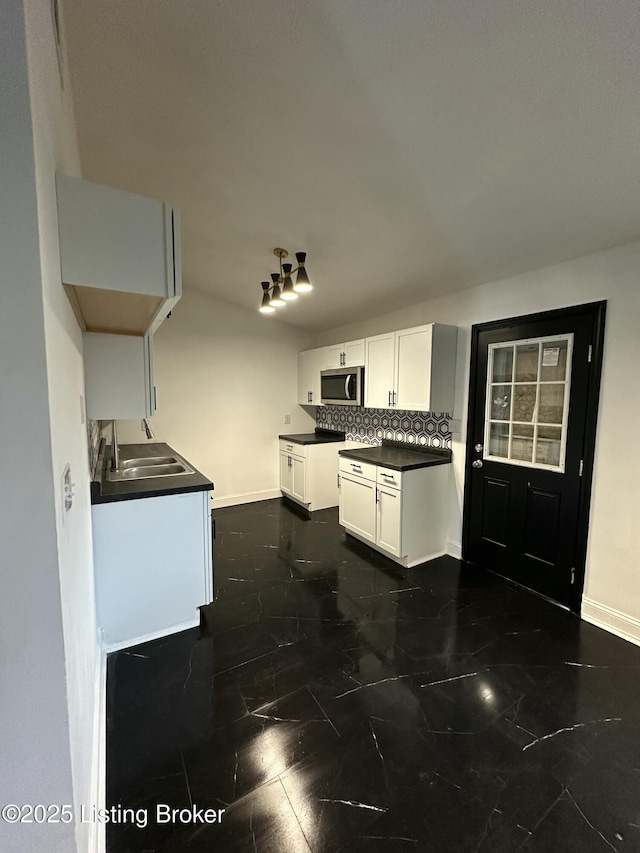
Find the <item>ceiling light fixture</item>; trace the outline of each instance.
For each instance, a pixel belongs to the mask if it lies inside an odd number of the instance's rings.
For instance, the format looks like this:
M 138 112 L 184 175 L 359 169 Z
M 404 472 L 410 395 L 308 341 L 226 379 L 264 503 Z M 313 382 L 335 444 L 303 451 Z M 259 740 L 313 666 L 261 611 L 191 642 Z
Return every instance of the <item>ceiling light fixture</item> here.
M 313 288 L 305 268 L 306 252 L 295 253 L 298 264 L 294 271 L 292 263 L 283 263 L 283 259 L 288 258 L 288 252 L 282 248 L 275 248 L 272 253 L 279 258 L 280 271 L 271 273 L 272 284 L 267 281 L 261 282 L 263 293 L 262 302 L 259 309 L 261 313 L 273 313 L 277 307 L 285 306 L 286 302 L 296 300 L 299 293 L 310 292 Z M 296 273 L 296 281 L 294 285 L 292 278 L 292 273 Z

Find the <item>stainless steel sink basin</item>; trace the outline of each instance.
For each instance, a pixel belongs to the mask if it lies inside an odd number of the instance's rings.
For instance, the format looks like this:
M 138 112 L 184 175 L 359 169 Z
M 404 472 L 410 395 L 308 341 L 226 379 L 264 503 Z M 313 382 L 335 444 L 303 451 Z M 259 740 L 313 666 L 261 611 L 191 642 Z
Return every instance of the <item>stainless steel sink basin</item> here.
M 145 467 L 181 463 L 184 461 L 175 456 L 158 456 L 156 457 L 141 457 L 121 460 L 120 465 L 120 469 L 126 469 L 144 466 Z
M 170 477 L 193 474 L 194 470 L 183 460 L 175 455 L 170 457 L 152 457 L 124 460 L 117 471 L 107 470 L 107 479 L 111 481 L 131 481 L 162 477 Z

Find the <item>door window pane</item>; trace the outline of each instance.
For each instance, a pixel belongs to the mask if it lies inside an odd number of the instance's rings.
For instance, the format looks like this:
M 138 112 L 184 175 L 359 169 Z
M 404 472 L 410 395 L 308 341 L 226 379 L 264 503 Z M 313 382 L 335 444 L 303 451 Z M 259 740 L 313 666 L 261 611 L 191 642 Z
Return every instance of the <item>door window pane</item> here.
M 491 456 L 507 459 L 509 454 L 509 424 L 492 423 L 490 427 L 489 454 Z
M 541 373 L 540 381 L 563 381 L 567 378 L 566 374 L 567 370 L 568 340 L 549 341 L 543 344 Z
M 563 472 L 565 462 L 566 428 L 570 389 L 573 334 L 552 337 L 497 343 L 489 346 L 488 374 L 486 390 L 485 423 L 485 459 Z
M 517 346 L 516 351 L 516 367 L 515 382 L 521 382 L 536 381 L 538 377 L 539 347 L 539 343 L 527 344 Z
M 540 399 L 538 415 L 538 422 L 542 423 L 557 424 L 561 424 L 563 419 L 563 409 L 565 389 L 564 383 L 556 384 L 541 384 L 540 389 Z
M 532 422 L 534 418 L 535 408 L 537 393 L 537 386 L 533 384 L 515 385 L 513 419 L 515 421 Z
M 491 420 L 509 420 L 511 411 L 511 385 L 494 385 L 491 391 Z
M 510 458 L 520 461 L 531 462 L 533 458 L 533 446 L 534 426 L 519 424 L 514 424 L 511 449 Z
M 538 435 L 536 445 L 536 455 L 535 462 L 539 464 L 558 466 L 560 461 L 560 457 L 562 442 L 562 428 L 558 427 L 541 427 L 538 428 Z
M 513 346 L 497 347 L 493 352 L 492 381 L 496 383 L 512 381 L 513 363 Z

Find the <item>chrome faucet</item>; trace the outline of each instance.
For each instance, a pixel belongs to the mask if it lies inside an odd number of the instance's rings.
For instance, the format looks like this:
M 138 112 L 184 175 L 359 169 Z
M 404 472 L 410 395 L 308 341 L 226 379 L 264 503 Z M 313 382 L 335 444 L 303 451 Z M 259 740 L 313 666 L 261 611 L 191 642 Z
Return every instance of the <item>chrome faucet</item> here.
M 143 418 L 141 421 L 141 425 L 146 435 L 147 439 L 152 439 L 156 437 L 152 430 L 150 426 L 147 418 Z
M 116 421 L 114 418 L 112 421 L 112 444 L 111 467 L 111 471 L 117 471 L 119 467 L 119 451 L 117 437 L 117 432 Z

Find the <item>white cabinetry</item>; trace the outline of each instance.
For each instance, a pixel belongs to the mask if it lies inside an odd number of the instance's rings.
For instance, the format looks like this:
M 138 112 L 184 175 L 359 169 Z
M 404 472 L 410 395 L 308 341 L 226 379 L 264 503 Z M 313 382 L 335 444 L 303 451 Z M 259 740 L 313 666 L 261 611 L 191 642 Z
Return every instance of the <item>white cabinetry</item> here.
M 326 369 L 336 369 L 342 367 L 351 367 L 364 365 L 365 361 L 365 343 L 364 339 L 343 343 L 326 347 Z
M 98 624 L 103 634 L 103 642 L 108 649 L 121 648 L 199 625 L 198 608 L 212 601 L 213 593 L 210 492 L 203 491 L 105 503 L 92 506 L 94 557 Z
M 457 336 L 457 327 L 437 324 L 431 324 L 367 338 L 365 342 L 365 406 L 369 408 L 396 408 L 404 410 L 447 412 L 453 411 L 454 401 Z
M 298 377 L 298 403 L 302 405 L 320 405 L 321 399 L 320 372 L 327 368 L 327 347 L 299 352 Z
M 340 479 L 339 522 L 351 534 L 405 567 L 410 567 L 442 555 L 446 552 L 447 522 L 446 512 L 449 465 L 438 465 L 401 472 L 340 456 Z
M 282 494 L 311 511 L 332 507 L 338 505 L 338 452 L 345 447 L 345 442 L 332 442 L 304 445 L 281 438 L 280 443 L 280 486 Z
M 84 332 L 83 339 L 86 407 L 87 417 L 94 420 L 133 419 L 153 416 L 156 406 L 156 393 L 153 375 L 153 343 L 151 335 L 137 336 Z
M 181 296 L 182 290 L 178 213 L 161 201 L 59 174 L 57 180 L 58 224 L 62 280 L 82 328 L 88 331 L 142 335 L 157 328 Z
M 304 504 L 306 496 L 305 479 L 305 475 L 306 461 L 304 457 L 292 452 L 283 452 L 281 449 L 280 456 L 280 482 L 281 490 L 284 494 L 300 503 Z

